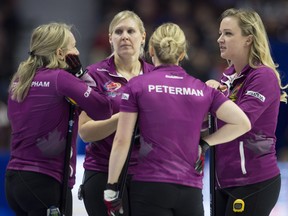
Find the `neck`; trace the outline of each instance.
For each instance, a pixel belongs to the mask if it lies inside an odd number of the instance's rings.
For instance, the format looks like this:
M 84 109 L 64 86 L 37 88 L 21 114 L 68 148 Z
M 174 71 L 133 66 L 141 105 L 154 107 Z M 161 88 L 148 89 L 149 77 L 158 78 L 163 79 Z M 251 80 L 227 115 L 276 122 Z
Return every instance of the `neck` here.
M 243 69 L 249 62 L 248 51 L 246 53 L 244 50 L 242 54 L 241 52 L 241 55 L 234 59 L 233 58 L 232 64 L 234 65 L 236 73 L 239 74 L 240 74 Z
M 248 63 L 248 61 L 244 61 L 242 62 L 232 62 L 234 66 L 236 73 L 239 74 L 241 73 L 243 69 Z
M 116 59 L 115 57 L 115 63 L 116 71 L 122 75 L 122 76 L 128 80 L 135 76 L 138 76 L 141 70 L 141 63 L 139 60 L 139 59 L 132 61 L 126 61 L 122 59 Z

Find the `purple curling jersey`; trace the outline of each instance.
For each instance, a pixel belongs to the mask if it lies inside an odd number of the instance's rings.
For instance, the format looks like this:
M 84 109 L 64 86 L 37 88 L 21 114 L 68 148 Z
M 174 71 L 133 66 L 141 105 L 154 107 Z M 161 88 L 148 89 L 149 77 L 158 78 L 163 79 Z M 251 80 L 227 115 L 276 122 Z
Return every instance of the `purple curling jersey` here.
M 120 105 L 122 93 L 124 88 L 127 84 L 127 80 L 116 72 L 114 61 L 114 56 L 111 57 L 100 62 L 87 67 L 89 75 L 95 80 L 98 90 L 104 94 L 109 97 L 112 102 L 113 106 L 113 114 L 118 113 Z M 88 170 L 104 172 L 108 172 L 109 158 L 115 133 L 114 133 L 102 140 L 97 141 L 87 144 L 86 148 L 86 152 L 84 164 L 84 168 Z M 139 148 L 139 144 L 136 143 L 134 150 L 133 148 L 132 156 L 130 162 L 129 173 L 133 173 L 133 167 L 135 166 L 137 159 L 137 145 Z M 152 70 L 155 67 L 141 60 L 142 67 L 142 71 L 141 73 L 145 74 Z
M 252 68 L 247 65 L 242 71 L 239 77 L 235 77 L 234 66 L 225 71 L 221 80 L 222 84 L 226 84 L 228 88 L 226 95 L 233 101 L 243 110 L 250 119 L 252 128 L 249 132 L 226 144 L 216 146 L 216 172 L 219 186 L 224 188 L 252 184 L 266 180 L 276 176 L 280 173 L 277 163 L 275 148 L 276 139 L 275 134 L 277 123 L 280 101 L 280 90 L 277 78 L 273 70 L 265 66 L 255 69 Z M 222 123 L 219 121 L 217 126 L 221 127 Z
M 73 187 L 75 182 L 76 154 L 76 138 L 78 126 L 78 115 L 80 108 L 85 110 L 93 119 L 103 119 L 111 117 L 111 105 L 109 99 L 105 96 L 94 91 L 81 80 L 61 69 L 52 69 L 42 68 L 37 71 L 33 80 L 27 96 L 21 104 L 11 98 L 10 94 L 8 101 L 8 115 L 12 128 L 11 155 L 7 168 L 13 170 L 18 170 L 31 171 L 45 174 L 50 176 L 61 182 L 63 178 L 64 158 L 69 115 L 69 105 L 65 96 L 72 98 L 79 106 L 75 112 L 71 154 L 69 187 Z
M 199 188 L 203 187 L 202 179 L 204 175 L 200 175 L 193 169 L 198 156 L 198 148 L 202 123 L 208 112 L 216 112 L 220 105 L 227 100 L 223 94 L 209 87 L 201 81 L 187 74 L 180 66 L 171 65 L 157 67 L 151 72 L 140 77 L 136 77 L 130 80 L 123 94 L 120 111 L 125 112 L 136 112 L 139 114 L 140 140 L 141 143 L 138 161 L 132 180 L 151 182 L 163 182 L 180 184 Z

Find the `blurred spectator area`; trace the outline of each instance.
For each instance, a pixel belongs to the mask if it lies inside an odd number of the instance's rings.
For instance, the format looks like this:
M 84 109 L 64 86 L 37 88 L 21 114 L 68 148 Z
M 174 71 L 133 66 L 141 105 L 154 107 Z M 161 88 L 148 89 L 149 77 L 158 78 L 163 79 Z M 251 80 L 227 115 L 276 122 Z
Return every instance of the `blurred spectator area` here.
M 20 22 L 16 12 L 17 0 L 0 0 L 0 101 L 7 101 L 7 89 L 9 84 L 9 80 L 15 69 L 15 63 L 14 59 L 15 51 L 19 41 L 18 37 L 18 33 L 20 30 Z
M 0 152 L 3 152 L 8 151 L 9 148 L 10 136 L 11 131 L 9 122 L 7 116 L 7 105 L 4 103 L 0 101 Z

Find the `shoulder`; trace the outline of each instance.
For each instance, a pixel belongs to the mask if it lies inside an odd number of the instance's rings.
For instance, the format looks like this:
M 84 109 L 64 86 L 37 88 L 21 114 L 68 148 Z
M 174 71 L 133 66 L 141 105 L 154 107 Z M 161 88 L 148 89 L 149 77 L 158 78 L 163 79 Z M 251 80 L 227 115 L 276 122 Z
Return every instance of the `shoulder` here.
M 114 68 L 114 64 L 111 60 L 111 58 L 106 58 L 108 59 L 105 59 L 96 63 L 90 65 L 85 68 L 88 70 L 88 73 L 103 73 L 111 71 L 112 68 Z
M 277 77 L 273 69 L 266 66 L 261 66 L 261 67 L 254 69 L 251 70 L 247 75 L 246 80 L 244 84 L 245 92 L 246 95 L 256 96 L 259 97 L 258 95 L 264 96 L 267 100 L 265 101 L 269 101 L 269 98 L 273 100 L 280 97 L 280 89 Z
M 262 65 L 258 67 L 251 70 L 256 74 L 258 74 L 270 76 L 272 75 L 273 77 L 275 73 L 274 73 L 273 69 L 264 65 Z
M 128 83 L 127 82 L 126 86 L 139 89 L 140 88 L 150 83 L 150 80 L 154 78 L 150 78 L 152 77 L 151 76 L 153 77 L 153 73 L 144 73 L 144 74 L 137 76 L 134 77 L 130 79 Z
M 74 75 L 73 75 L 67 71 L 63 69 L 57 68 L 53 69 L 47 68 L 40 68 L 36 73 L 36 77 L 40 78 L 51 79 L 56 79 L 56 80 L 60 77 L 70 79 L 72 77 L 74 77 Z
M 261 82 L 263 84 L 274 82 L 278 82 L 276 75 L 273 69 L 269 67 L 265 66 L 259 66 L 261 67 L 251 69 L 251 70 L 247 75 L 247 79 L 252 80 L 250 81 L 254 81 Z
M 155 66 L 145 61 L 141 60 L 143 71 L 143 73 L 147 73 L 151 71 L 155 68 Z

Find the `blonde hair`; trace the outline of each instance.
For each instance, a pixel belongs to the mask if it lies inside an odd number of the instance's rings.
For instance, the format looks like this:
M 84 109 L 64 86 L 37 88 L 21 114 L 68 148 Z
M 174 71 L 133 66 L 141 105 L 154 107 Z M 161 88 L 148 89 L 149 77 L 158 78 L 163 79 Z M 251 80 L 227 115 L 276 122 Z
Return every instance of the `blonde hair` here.
M 25 60 L 20 63 L 17 71 L 14 75 L 10 84 L 9 90 L 11 94 L 12 99 L 20 102 L 24 100 L 27 95 L 34 77 L 37 69 L 42 67 L 51 68 L 64 68 L 68 65 L 64 61 L 59 59 L 56 52 L 59 47 L 63 49 L 67 48 L 69 40 L 69 33 L 72 27 L 63 23 L 51 23 L 47 24 L 41 25 L 33 30 L 32 35 L 30 41 L 30 56 Z
M 262 66 L 258 64 L 260 63 L 271 68 L 274 72 L 278 80 L 279 86 L 281 90 L 287 89 L 288 85 L 282 87 L 280 75 L 277 69 L 278 65 L 274 63 L 271 55 L 270 46 L 267 34 L 263 23 L 258 13 L 252 10 L 238 9 L 230 8 L 223 12 L 221 16 L 221 21 L 226 17 L 234 17 L 238 19 L 238 23 L 241 30 L 243 36 L 247 36 L 252 35 L 253 37 L 252 45 L 249 54 L 249 65 L 253 68 L 257 68 Z M 285 91 L 282 91 L 280 101 L 287 103 L 287 95 Z
M 145 28 L 143 22 L 139 16 L 135 13 L 133 11 L 125 10 L 116 14 L 110 23 L 109 28 L 109 35 L 113 35 L 112 34 L 116 26 L 122 21 L 126 19 L 131 19 L 135 21 L 138 27 L 141 34 L 141 35 L 145 34 Z M 144 52 L 145 42 L 141 45 L 140 50 L 140 56 L 144 56 Z
M 168 64 L 175 64 L 183 53 L 186 55 L 187 49 L 187 43 L 185 35 L 181 28 L 176 24 L 172 23 L 164 23 L 156 29 L 150 38 L 149 42 L 149 46 L 153 47 L 155 51 L 155 55 L 157 56 L 161 63 Z

